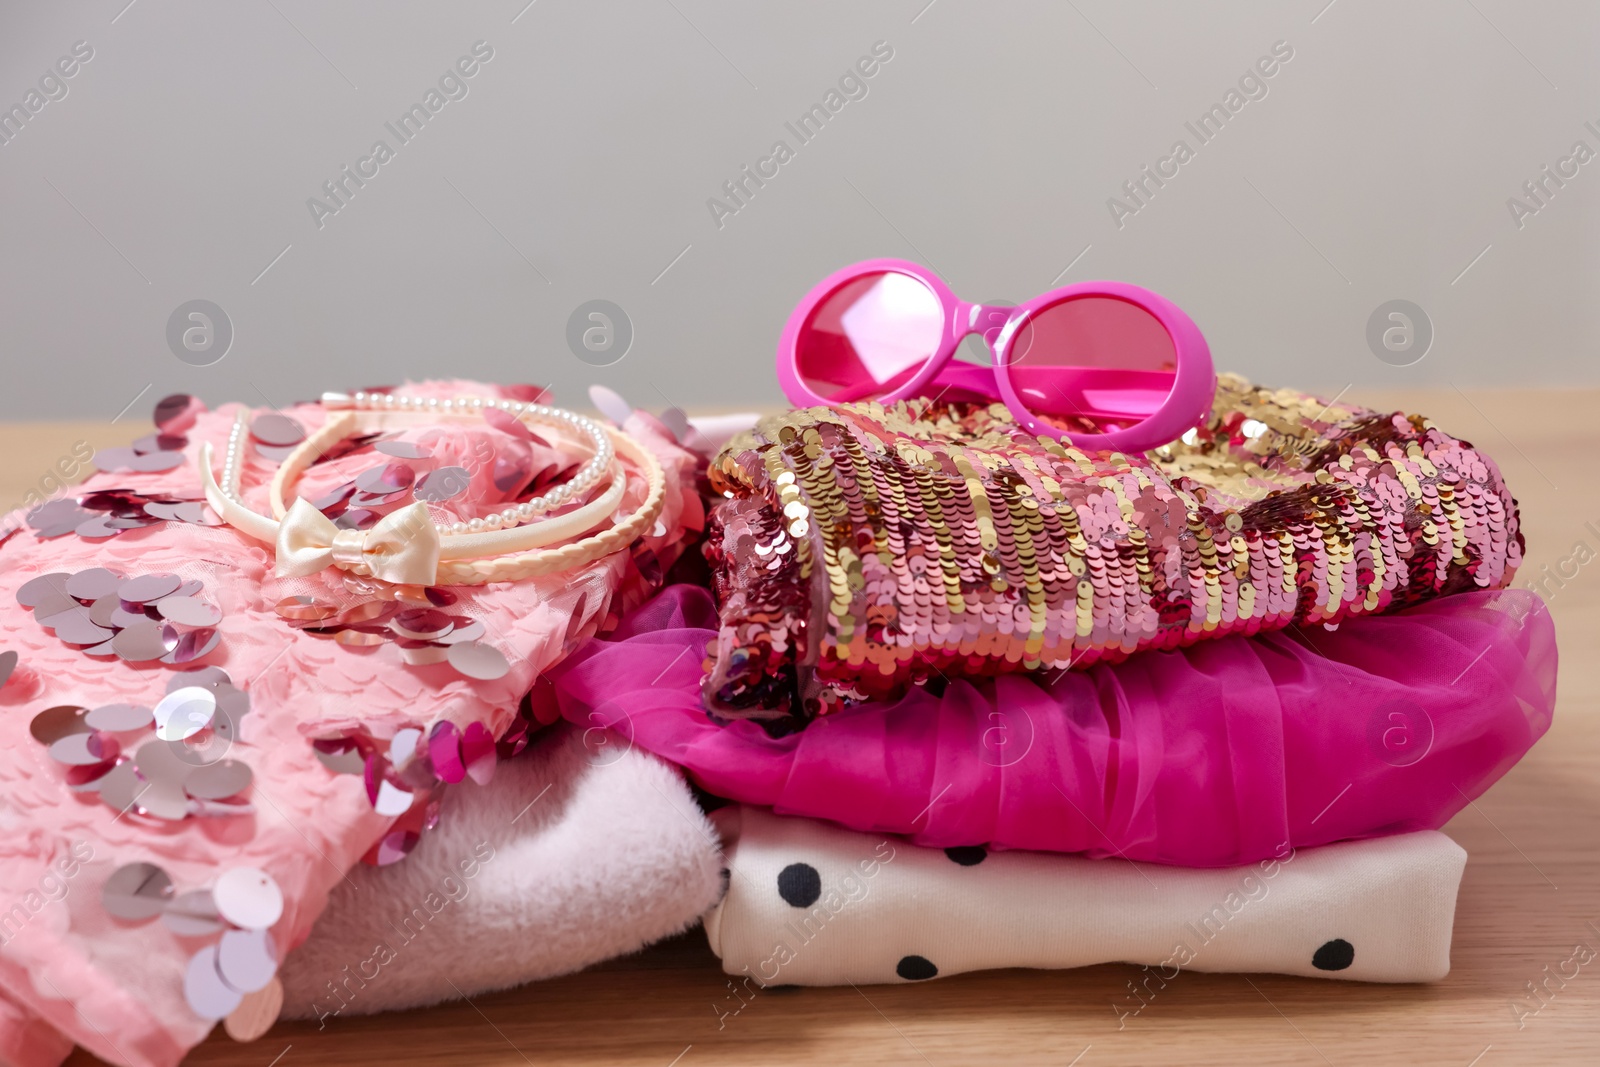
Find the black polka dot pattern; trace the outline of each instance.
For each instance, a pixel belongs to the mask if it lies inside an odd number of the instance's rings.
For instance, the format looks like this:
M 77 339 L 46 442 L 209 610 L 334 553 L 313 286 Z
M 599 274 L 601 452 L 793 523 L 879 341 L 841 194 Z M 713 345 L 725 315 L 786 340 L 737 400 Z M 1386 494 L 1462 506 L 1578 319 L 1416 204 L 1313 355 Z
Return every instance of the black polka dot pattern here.
M 784 901 L 796 908 L 809 908 L 821 897 L 821 880 L 819 872 L 809 864 L 801 863 L 793 863 L 782 869 L 777 876 L 778 892 Z
M 1327 942 L 1317 949 L 1312 958 L 1313 966 L 1320 970 L 1335 971 L 1346 969 L 1352 964 L 1354 957 L 1354 946 L 1344 939 L 1335 939 Z
M 964 867 L 974 866 L 982 862 L 987 856 L 987 851 L 985 847 L 977 845 L 952 847 L 944 849 L 946 856 L 952 861 Z
M 931 979 L 938 975 L 938 969 L 931 961 L 919 955 L 907 955 L 900 959 L 896 966 L 896 974 L 903 979 L 910 981 L 919 981 Z

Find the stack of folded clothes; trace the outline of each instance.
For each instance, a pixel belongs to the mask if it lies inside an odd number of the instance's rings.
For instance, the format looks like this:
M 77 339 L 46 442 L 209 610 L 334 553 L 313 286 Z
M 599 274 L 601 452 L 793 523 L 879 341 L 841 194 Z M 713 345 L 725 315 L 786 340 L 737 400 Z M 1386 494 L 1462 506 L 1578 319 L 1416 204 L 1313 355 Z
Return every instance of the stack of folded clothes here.
M 800 409 L 726 437 L 710 423 L 636 412 L 601 394 L 608 423 L 548 407 L 537 390 L 462 382 L 409 384 L 274 411 L 165 399 L 147 438 L 96 457 L 101 474 L 0 528 L 0 814 L 7 831 L 0 880 L 0 1061 L 53 1066 L 77 1043 L 110 1062 L 167 1067 L 221 1022 L 240 1041 L 258 1037 L 280 1016 L 319 1019 L 430 1003 L 576 970 L 703 922 L 726 972 L 755 985 L 913 982 L 983 968 L 1133 961 L 1168 980 L 1181 970 L 1265 970 L 1376 981 L 1426 981 L 1444 975 L 1464 854 L 1437 829 L 1508 770 L 1549 727 L 1557 665 L 1552 623 L 1534 593 L 1507 588 L 1523 552 L 1515 503 L 1491 459 L 1417 416 L 1386 415 L 1224 378 L 1209 418 L 1178 441 L 1144 455 L 1084 451 L 1022 430 L 1002 405 L 924 400 Z
M 1020 431 L 1003 406 L 909 401 L 805 409 L 761 422 L 711 460 L 711 590 L 671 586 L 608 637 L 580 648 L 539 683 L 535 714 L 603 725 L 683 768 L 700 788 L 741 805 L 720 817 L 735 878 L 705 927 L 728 972 L 767 985 L 915 981 L 977 968 L 1068 966 L 1116 960 L 1195 970 L 1262 970 L 1380 981 L 1430 981 L 1446 974 L 1455 895 L 1466 856 L 1437 829 L 1509 769 L 1550 725 L 1557 659 L 1551 620 L 1535 593 L 1507 588 L 1523 552 L 1515 503 L 1491 459 L 1419 417 L 1369 411 L 1223 377 L 1210 419 L 1177 442 L 1141 457 L 1083 452 Z

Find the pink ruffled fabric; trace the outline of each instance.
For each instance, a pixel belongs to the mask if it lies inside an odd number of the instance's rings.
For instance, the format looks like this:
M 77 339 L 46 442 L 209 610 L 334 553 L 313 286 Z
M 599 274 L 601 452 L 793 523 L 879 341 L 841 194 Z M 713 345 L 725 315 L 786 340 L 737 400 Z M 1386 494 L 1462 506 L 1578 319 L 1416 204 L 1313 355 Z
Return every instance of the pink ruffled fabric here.
M 718 725 L 702 708 L 699 687 L 707 644 L 716 637 L 717 617 L 707 592 L 674 585 L 624 622 L 612 639 L 592 642 L 547 675 L 535 690 L 543 714 L 618 730 L 633 743 L 684 767 L 703 788 L 720 796 L 870 832 L 908 834 L 916 844 L 944 847 L 978 844 L 1205 867 L 1254 863 L 1295 847 L 1438 827 L 1505 773 L 1548 728 L 1554 704 L 1557 660 L 1553 624 L 1539 597 L 1525 590 L 1480 591 L 1442 598 L 1393 615 L 1352 620 L 1331 631 L 1321 627 L 1215 641 L 1180 650 L 1141 653 L 1120 664 L 1058 672 L 1048 685 L 1020 676 L 949 683 L 942 696 L 921 688 L 892 703 L 860 705 L 817 720 L 800 732 L 773 738 L 750 720 Z
M 25 529 L 0 547 L 0 647 L 20 653 L 20 667 L 0 692 L 0 917 L 15 913 L 0 954 L 0 991 L 12 1004 L 0 1013 L 0 1052 L 15 1047 L 42 1061 L 36 1025 L 48 1025 L 107 1061 L 157 1067 L 176 1064 L 213 1026 L 189 1009 L 182 990 L 183 967 L 207 939 L 178 938 L 160 920 L 132 927 L 112 920 L 101 905 L 101 887 L 112 870 L 137 860 L 157 863 L 182 891 L 209 888 L 223 869 L 256 866 L 272 876 L 285 894 L 284 912 L 272 932 L 282 956 L 305 938 L 333 887 L 394 821 L 372 811 L 360 776 L 333 774 L 315 759 L 308 739 L 358 728 L 384 740 L 403 727 L 482 722 L 498 737 L 537 674 L 645 592 L 638 555 L 619 553 L 573 572 L 461 590 L 456 612 L 478 619 L 513 667 L 500 679 L 476 682 L 443 665 L 408 666 L 393 644 L 354 650 L 291 628 L 273 610 L 282 596 L 303 592 L 347 602 L 341 571 L 290 582 L 274 580 L 270 550 L 229 528 L 165 523 L 97 542 L 74 535 L 43 541 Z M 193 665 L 219 665 L 250 695 L 253 707 L 229 756 L 252 765 L 254 814 L 165 823 L 117 813 L 94 797 L 69 793 L 62 769 L 29 734 L 30 720 L 43 709 L 64 703 L 90 707 L 123 701 L 152 706 L 164 695 L 173 667 L 89 657 L 58 640 L 17 603 L 17 588 L 39 574 L 102 566 L 130 575 L 166 572 L 200 580 L 223 613 L 219 648 Z M 666 507 L 654 533 L 642 541 L 653 567 L 667 567 L 703 514 L 692 491 L 693 458 L 646 425 L 628 426 L 661 459 L 669 477 Z M 169 472 L 96 474 L 74 492 L 120 487 L 146 493 L 200 494 L 193 458 L 206 439 L 222 450 L 237 406 L 203 414 L 188 434 L 190 463 Z M 439 456 L 479 458 L 509 441 L 495 430 L 458 424 L 418 433 Z M 350 479 L 376 462 L 370 453 L 342 456 L 314 468 L 300 490 L 307 495 Z M 267 510 L 265 486 L 275 466 L 252 456 L 244 476 L 245 498 L 258 512 Z M 499 395 L 494 388 L 466 382 L 433 382 L 397 390 L 422 396 Z M 44 887 L 52 865 L 69 857 L 74 844 L 89 851 L 57 900 Z M 313 431 L 324 415 L 319 405 L 297 405 L 284 411 Z M 625 506 L 637 506 L 646 491 L 638 473 L 631 478 Z M 491 509 L 495 501 L 475 483 L 470 506 Z
M 9 1067 L 55 1067 L 66 1059 L 73 1049 L 73 1041 L 42 1020 L 0 995 L 0 1062 Z

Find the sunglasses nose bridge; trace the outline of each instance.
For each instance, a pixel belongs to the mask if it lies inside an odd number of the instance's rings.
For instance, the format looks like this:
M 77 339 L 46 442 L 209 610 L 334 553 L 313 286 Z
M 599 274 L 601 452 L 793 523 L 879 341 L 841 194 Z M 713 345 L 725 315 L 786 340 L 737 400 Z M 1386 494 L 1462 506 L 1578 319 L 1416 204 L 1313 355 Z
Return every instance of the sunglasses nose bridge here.
M 1003 329 L 1018 312 L 1016 306 L 973 304 L 964 302 L 958 305 L 956 314 L 953 318 L 957 340 L 974 333 L 981 335 L 986 343 L 992 348 Z

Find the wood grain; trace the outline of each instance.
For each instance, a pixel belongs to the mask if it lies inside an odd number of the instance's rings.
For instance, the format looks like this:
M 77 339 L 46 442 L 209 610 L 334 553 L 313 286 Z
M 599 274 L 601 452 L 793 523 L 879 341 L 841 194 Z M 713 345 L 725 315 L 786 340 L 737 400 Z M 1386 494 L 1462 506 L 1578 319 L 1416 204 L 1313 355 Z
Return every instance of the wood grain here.
M 353 1064 L 622 1064 L 649 1067 L 803 1063 L 1056 1065 L 1297 1063 L 1474 1065 L 1600 1063 L 1600 956 L 1565 982 L 1535 1015 L 1525 987 L 1566 962 L 1579 942 L 1600 951 L 1600 599 L 1599 561 L 1579 568 L 1549 599 L 1565 655 L 1555 725 L 1527 759 L 1445 828 L 1470 854 L 1457 908 L 1452 974 L 1438 985 L 1393 987 L 1270 976 L 1182 974 L 1121 1027 L 1112 1003 L 1123 1003 L 1136 968 L 1114 965 L 1062 972 L 1005 971 L 952 977 L 924 985 L 764 991 L 718 1023 L 736 1004 L 698 931 L 588 972 L 425 1011 L 278 1025 L 254 1045 L 238 1045 L 218 1031 L 189 1058 L 191 1064 L 299 1067 Z M 1520 581 L 1570 558 L 1580 540 L 1600 554 L 1600 504 L 1594 467 L 1600 452 L 1600 392 L 1446 391 L 1355 395 L 1363 404 L 1419 411 L 1498 458 L 1520 500 L 1530 554 Z M 114 426 L 46 424 L 0 427 L 0 501 L 16 501 L 77 440 L 122 444 L 145 431 L 142 412 Z M 398 965 L 431 966 L 421 953 Z M 96 1062 L 80 1051 L 71 1064 Z

